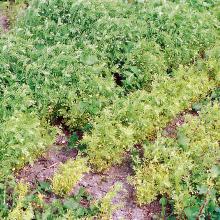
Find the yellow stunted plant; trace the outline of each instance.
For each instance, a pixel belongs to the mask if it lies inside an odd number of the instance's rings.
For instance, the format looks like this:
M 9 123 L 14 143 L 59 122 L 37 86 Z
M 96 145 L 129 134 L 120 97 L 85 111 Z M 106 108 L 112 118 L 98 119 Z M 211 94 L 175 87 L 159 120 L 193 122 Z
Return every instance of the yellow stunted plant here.
M 29 205 L 25 210 L 24 206 L 25 198 L 28 192 L 29 188 L 28 184 L 21 182 L 19 182 L 16 187 L 15 192 L 16 193 L 18 194 L 18 199 L 17 204 L 13 210 L 9 213 L 8 220 L 30 220 L 34 218 L 34 213 L 31 205 Z
M 102 199 L 101 199 L 97 202 L 99 203 L 98 205 L 100 212 L 98 216 L 98 219 L 107 220 L 112 219 L 112 214 L 124 204 L 115 204 L 114 205 L 113 200 L 118 194 L 120 190 L 121 192 L 122 188 L 122 184 L 118 182 L 119 183 L 115 183 Z
M 84 173 L 89 172 L 90 169 L 89 168 L 87 165 L 87 159 L 85 158 L 78 157 L 74 160 L 75 159 L 70 159 L 65 163 L 60 165 L 58 169 L 58 170 L 53 177 L 52 182 L 52 188 L 54 193 L 61 196 L 65 196 L 69 194 L 74 187 L 80 180 L 83 176 Z

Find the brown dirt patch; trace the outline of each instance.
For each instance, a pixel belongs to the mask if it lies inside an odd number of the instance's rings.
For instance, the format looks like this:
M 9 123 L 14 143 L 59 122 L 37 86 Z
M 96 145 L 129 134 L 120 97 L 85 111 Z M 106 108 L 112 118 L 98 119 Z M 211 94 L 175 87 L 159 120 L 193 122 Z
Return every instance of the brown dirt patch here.
M 189 114 L 193 116 L 198 116 L 198 113 L 197 112 L 188 110 L 188 111 L 183 112 L 178 115 L 177 117 L 167 124 L 167 125 L 164 129 L 164 136 L 172 138 L 176 138 L 177 136 L 177 131 L 178 127 L 184 124 L 185 122 L 185 117 L 188 113 Z
M 113 220 L 118 220 L 122 219 L 129 220 L 148 220 L 153 219 L 155 215 L 159 215 L 161 212 L 161 206 L 157 200 L 148 205 L 140 206 L 137 204 L 136 200 L 134 187 L 128 182 L 128 177 L 134 175 L 131 165 L 130 155 L 126 154 L 124 162 L 119 166 L 114 166 L 105 172 L 103 173 L 95 173 L 91 172 L 85 175 L 79 183 L 77 187 L 73 189 L 73 193 L 78 191 L 79 187 L 84 187 L 88 193 L 92 195 L 97 200 L 102 198 L 111 188 L 117 182 L 121 183 L 123 187 L 116 197 L 113 201 L 114 204 L 120 204 L 123 206 L 115 212 L 112 217 Z M 76 149 L 67 149 L 68 138 L 70 137 L 70 133 L 64 132 L 63 134 L 58 136 L 55 145 L 50 148 L 47 152 L 32 165 L 28 165 L 26 166 L 16 174 L 17 180 L 22 180 L 29 183 L 32 188 L 34 188 L 38 182 L 47 181 L 52 177 L 60 163 L 64 163 L 68 159 L 76 157 L 78 153 Z M 186 114 L 198 115 L 194 112 L 187 111 L 180 114 L 165 127 L 164 131 L 164 135 L 172 138 L 176 138 L 177 132 L 177 127 L 182 125 L 184 123 Z M 52 194 L 47 197 L 46 201 L 51 202 L 55 195 Z M 79 132 L 77 134 L 81 140 L 83 135 L 83 134 Z M 142 145 L 134 145 L 140 150 L 142 150 Z M 169 213 L 169 209 L 167 209 L 167 213 Z
M 165 137 L 176 138 L 177 134 L 177 128 L 183 124 L 184 124 L 185 120 L 185 114 L 187 113 L 182 113 L 169 123 L 164 130 L 164 135 L 167 136 Z
M 0 10 L 0 31 L 1 29 L 5 32 L 7 32 L 9 29 L 9 20 L 7 16 L 3 15 L 2 14 Z
M 116 197 L 113 201 L 114 205 L 115 203 L 123 206 L 115 212 L 112 217 L 113 220 L 125 219 L 126 220 L 148 220 L 152 219 L 155 214 L 159 214 L 161 211 L 161 206 L 158 200 L 148 205 L 143 206 L 139 206 L 136 202 L 135 191 L 132 185 L 128 182 L 127 177 L 133 175 L 133 172 L 130 163 L 129 159 L 119 166 L 115 166 L 111 168 L 107 171 L 101 174 L 99 173 L 92 173 L 86 174 L 80 182 L 78 186 L 79 187 L 74 190 L 78 190 L 78 188 L 83 187 L 96 199 L 101 199 L 111 188 L 115 183 L 121 183 L 123 187 Z
M 31 188 L 34 188 L 38 182 L 47 181 L 52 177 L 54 173 L 57 169 L 60 163 L 64 163 L 66 161 L 71 158 L 75 158 L 79 152 L 75 149 L 69 149 L 65 146 L 67 145 L 67 141 L 66 137 L 61 135 L 57 137 L 56 145 L 53 146 L 35 162 L 32 165 L 30 164 L 24 167 L 24 168 L 17 172 L 16 177 L 18 181 L 22 181 L 21 180 L 30 184 Z

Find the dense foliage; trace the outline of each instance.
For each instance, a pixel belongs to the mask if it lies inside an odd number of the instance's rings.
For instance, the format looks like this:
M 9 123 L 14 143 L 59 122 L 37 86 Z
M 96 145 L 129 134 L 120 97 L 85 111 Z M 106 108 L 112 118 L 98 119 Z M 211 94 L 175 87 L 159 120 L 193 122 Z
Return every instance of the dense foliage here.
M 10 186 L 13 173 L 22 167 L 27 163 L 31 163 L 54 142 L 58 130 L 54 128 L 54 123 L 59 120 L 71 130 L 80 129 L 86 132 L 82 141 L 76 143 L 83 148 L 83 153 L 87 154 L 89 162 L 95 170 L 102 171 L 114 165 L 122 163 L 124 153 L 135 150 L 134 144 L 142 144 L 155 139 L 155 135 L 163 129 L 169 121 L 182 111 L 190 108 L 201 99 L 211 93 L 211 99 L 219 99 L 219 90 L 213 90 L 220 85 L 220 57 L 219 34 L 220 7 L 219 0 L 170 0 L 166 1 L 154 0 L 150 1 L 134 0 L 32 0 L 34 1 L 18 0 L 11 10 L 11 30 L 7 33 L 1 33 L 0 40 L 0 218 L 19 219 L 39 219 L 68 218 L 74 213 L 75 218 L 100 214 L 103 218 L 108 218 L 112 214 L 110 199 L 117 190 L 117 186 L 103 199 L 102 203 L 86 209 L 79 205 L 79 199 L 74 197 L 69 198 L 68 194 L 83 174 L 89 170 L 85 165 L 85 160 L 80 158 L 62 165 L 51 181 L 50 192 L 54 191 L 57 196 L 66 196 L 65 200 L 57 200 L 49 205 L 44 203 L 39 189 L 38 195 L 29 196 L 29 187 L 25 184 L 19 182 L 13 198 L 6 193 L 13 191 Z M 187 124 L 179 128 L 178 139 L 159 137 L 155 143 L 144 144 L 145 152 L 143 162 L 136 167 L 135 185 L 137 189 L 137 196 L 140 203 L 147 203 L 162 195 L 173 201 L 175 213 L 181 217 L 186 216 L 193 219 L 195 215 L 208 216 L 216 216 L 218 203 L 217 198 L 219 191 L 219 173 L 217 165 L 219 141 L 219 105 L 215 103 L 214 107 L 208 106 L 203 110 L 198 119 L 189 116 Z M 200 105 L 195 104 L 193 108 L 200 111 Z M 207 207 L 198 212 L 204 202 Z M 20 14 L 15 22 L 13 14 Z M 26 9 L 18 12 L 19 6 Z M 179 160 L 184 160 L 180 167 Z M 28 204 L 36 204 L 37 208 Z M 0 4 L 5 7 L 8 3 Z M 73 203 L 75 208 L 71 209 Z
M 186 116 L 186 123 L 177 129 L 177 138 L 175 139 L 159 135 L 154 144 L 149 143 L 144 145 L 144 155 L 143 162 L 140 166 L 136 168 L 135 183 L 137 190 L 137 197 L 140 203 L 148 203 L 152 201 L 159 195 L 164 195 L 170 198 L 174 201 L 174 210 L 181 218 L 194 219 L 199 216 L 204 217 L 210 216 L 215 220 L 220 213 L 218 196 L 219 196 L 220 167 L 218 162 L 220 155 L 219 149 L 220 131 L 220 122 L 219 118 L 220 112 L 220 108 L 219 103 L 214 103 L 213 106 L 209 105 L 203 108 L 198 117 L 190 115 Z M 202 211 L 201 208 L 204 203 L 207 203 Z
M 53 177 L 52 182 L 52 187 L 53 191 L 58 195 L 63 196 L 65 196 L 72 192 L 71 191 L 76 185 L 83 176 L 84 173 L 89 172 L 89 169 L 86 164 L 86 160 L 83 158 L 81 158 L 79 157 L 74 160 L 69 160 L 63 164 L 60 165 L 58 169 L 58 170 Z
M 169 2 L 165 4 L 155 1 L 144 4 L 126 4 L 119 1 L 87 1 L 81 2 L 69 0 L 70 1 L 34 1 L 11 35 L 6 35 L 7 39 L 2 39 L 0 45 L 2 45 L 0 65 L 1 72 L 5 74 L 0 77 L 2 92 L 9 84 L 17 82 L 17 86 L 25 84 L 30 88 L 36 102 L 35 106 L 42 115 L 41 117 L 53 117 L 60 115 L 65 118 L 67 123 L 74 127 L 81 126 L 92 116 L 98 114 L 101 109 L 112 102 L 116 96 L 120 96 L 132 90 L 143 88 L 149 90 L 151 82 L 159 75 L 172 75 L 172 71 L 181 64 L 188 64 L 198 57 L 203 55 L 205 48 L 212 45 L 216 38 L 216 30 L 217 20 L 210 12 L 194 10 L 188 3 L 182 4 Z M 114 77 L 120 78 L 116 82 L 123 88 L 118 87 L 114 81 Z
M 219 78 L 219 70 L 214 68 L 211 69 L 201 64 L 204 67 L 198 71 L 198 67 L 193 66 L 189 68 L 181 68 L 175 72 L 172 79 L 166 78 L 160 78 L 158 82 L 152 83 L 152 90 L 150 93 L 142 90 L 132 93 L 128 96 L 116 100 L 110 107 L 103 110 L 101 116 L 95 118 L 93 124 L 93 131 L 84 137 L 84 141 L 88 146 L 88 153 L 90 158 L 90 162 L 99 170 L 105 169 L 114 164 L 122 162 L 123 158 L 123 154 L 126 150 L 130 150 L 134 144 L 143 142 L 147 138 L 151 138 L 157 130 L 161 129 L 173 118 L 180 112 L 190 107 L 192 103 L 205 96 L 212 89 L 220 83 Z M 163 79 L 163 83 L 159 81 Z M 209 69 L 205 71 L 206 67 Z M 211 76 L 215 78 L 210 79 Z
M 20 112 L 14 112 L 16 113 L 0 126 L 0 146 L 1 144 L 0 153 L 0 177 L 2 178 L 13 170 L 20 168 L 27 162 L 33 162 L 38 156 L 43 153 L 48 145 L 53 144 L 53 136 L 55 132 L 51 129 L 42 124 L 42 123 L 34 113 L 32 115 L 31 113 L 27 114 Z

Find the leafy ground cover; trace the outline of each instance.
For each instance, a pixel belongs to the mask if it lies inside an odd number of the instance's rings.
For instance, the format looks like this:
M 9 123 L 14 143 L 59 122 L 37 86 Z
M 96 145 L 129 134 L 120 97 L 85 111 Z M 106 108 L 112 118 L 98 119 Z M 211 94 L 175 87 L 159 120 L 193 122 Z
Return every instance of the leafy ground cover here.
M 11 22 L 10 30 L 1 30 L 0 43 L 0 206 L 0 216 L 4 219 L 67 219 L 90 218 L 110 219 L 118 207 L 111 201 L 124 186 L 116 183 L 103 198 L 93 198 L 83 191 L 72 193 L 73 189 L 82 178 L 84 173 L 107 172 L 114 166 L 124 166 L 125 155 L 130 155 L 131 171 L 126 174 L 130 176 L 129 187 L 135 188 L 132 205 L 149 203 L 160 199 L 161 209 L 161 217 L 165 216 L 166 207 L 169 206 L 170 217 L 184 219 L 219 218 L 219 135 L 219 102 L 220 70 L 219 61 L 220 55 L 219 36 L 220 4 L 218 0 L 202 1 L 124 1 L 116 0 L 110 1 L 92 0 L 88 1 L 60 0 L 46 1 L 35 0 L 31 1 L 17 1 L 13 4 L 6 2 L 0 4 L 2 10 Z M 46 182 L 36 182 L 30 186 L 17 175 L 26 164 L 33 164 L 54 143 L 62 128 L 68 129 L 68 144 L 64 147 L 75 151 L 74 156 L 70 153 L 69 160 L 58 161 Z M 164 128 L 181 113 L 191 109 L 200 112 L 197 118 L 189 117 L 184 125 L 177 129 L 173 137 L 163 137 Z M 48 193 L 53 196 L 53 201 L 47 201 L 43 198 Z M 209 94 L 211 98 L 205 99 Z
M 137 191 L 137 197 L 140 202 L 145 202 L 149 203 L 155 199 L 157 194 L 162 194 L 167 196 L 171 196 L 174 203 L 174 212 L 179 214 L 180 218 L 184 218 L 184 216 L 190 219 L 198 217 L 205 217 L 210 216 L 214 219 L 219 217 L 218 198 L 215 193 L 218 193 L 219 177 L 218 156 L 219 150 L 219 131 L 218 127 L 219 119 L 219 104 L 214 102 L 213 106 L 208 106 L 202 109 L 202 110 L 198 117 L 190 116 L 186 118 L 186 123 L 177 129 L 177 139 L 170 138 L 158 137 L 156 141 L 153 145 L 149 144 L 144 146 L 144 151 L 143 166 L 142 164 L 137 168 L 135 179 Z M 204 207 L 201 205 L 206 203 Z M 155 178 L 150 178 L 152 176 Z

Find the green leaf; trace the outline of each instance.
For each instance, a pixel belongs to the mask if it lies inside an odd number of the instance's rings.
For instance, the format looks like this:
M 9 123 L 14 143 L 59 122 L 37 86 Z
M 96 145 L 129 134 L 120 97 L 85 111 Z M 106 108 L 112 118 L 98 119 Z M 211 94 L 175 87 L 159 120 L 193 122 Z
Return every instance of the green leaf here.
M 132 72 L 136 74 L 140 73 L 140 71 L 138 67 L 136 66 L 129 66 L 129 68 Z
M 204 185 L 200 186 L 202 187 L 197 187 L 198 192 L 199 194 L 203 194 L 203 195 L 207 193 L 208 191 L 208 187 Z
M 177 136 L 177 142 L 181 148 L 185 149 L 184 150 L 188 147 L 190 140 L 182 133 L 178 133 Z
M 81 62 L 84 64 L 89 65 L 93 65 L 98 62 L 98 58 L 94 55 L 89 55 L 85 56 L 82 56 L 81 58 Z
M 197 112 L 200 111 L 201 111 L 202 107 L 202 104 L 200 103 L 196 103 L 192 105 L 192 109 Z
M 44 191 L 49 192 L 51 191 L 51 187 L 49 182 L 42 181 L 44 182 L 39 182 L 39 189 Z
M 217 178 L 220 174 L 220 167 L 215 165 L 211 168 L 210 172 L 213 178 Z
M 85 151 L 87 149 L 87 145 L 85 144 L 78 144 L 77 149 L 79 149 L 81 151 Z
M 63 204 L 64 204 L 64 207 L 70 210 L 78 209 L 80 206 L 81 205 L 72 198 L 69 199 L 65 200 Z
M 189 220 L 194 220 L 196 216 L 197 216 L 199 212 L 199 208 L 197 207 L 189 207 L 184 210 L 185 214 Z
M 166 206 L 167 202 L 167 199 L 164 197 L 162 197 L 159 202 L 161 202 L 159 203 L 163 206 Z
M 79 139 L 77 134 L 75 131 L 70 138 L 70 139 L 68 143 L 69 148 L 70 147 L 74 147 L 77 143 Z

